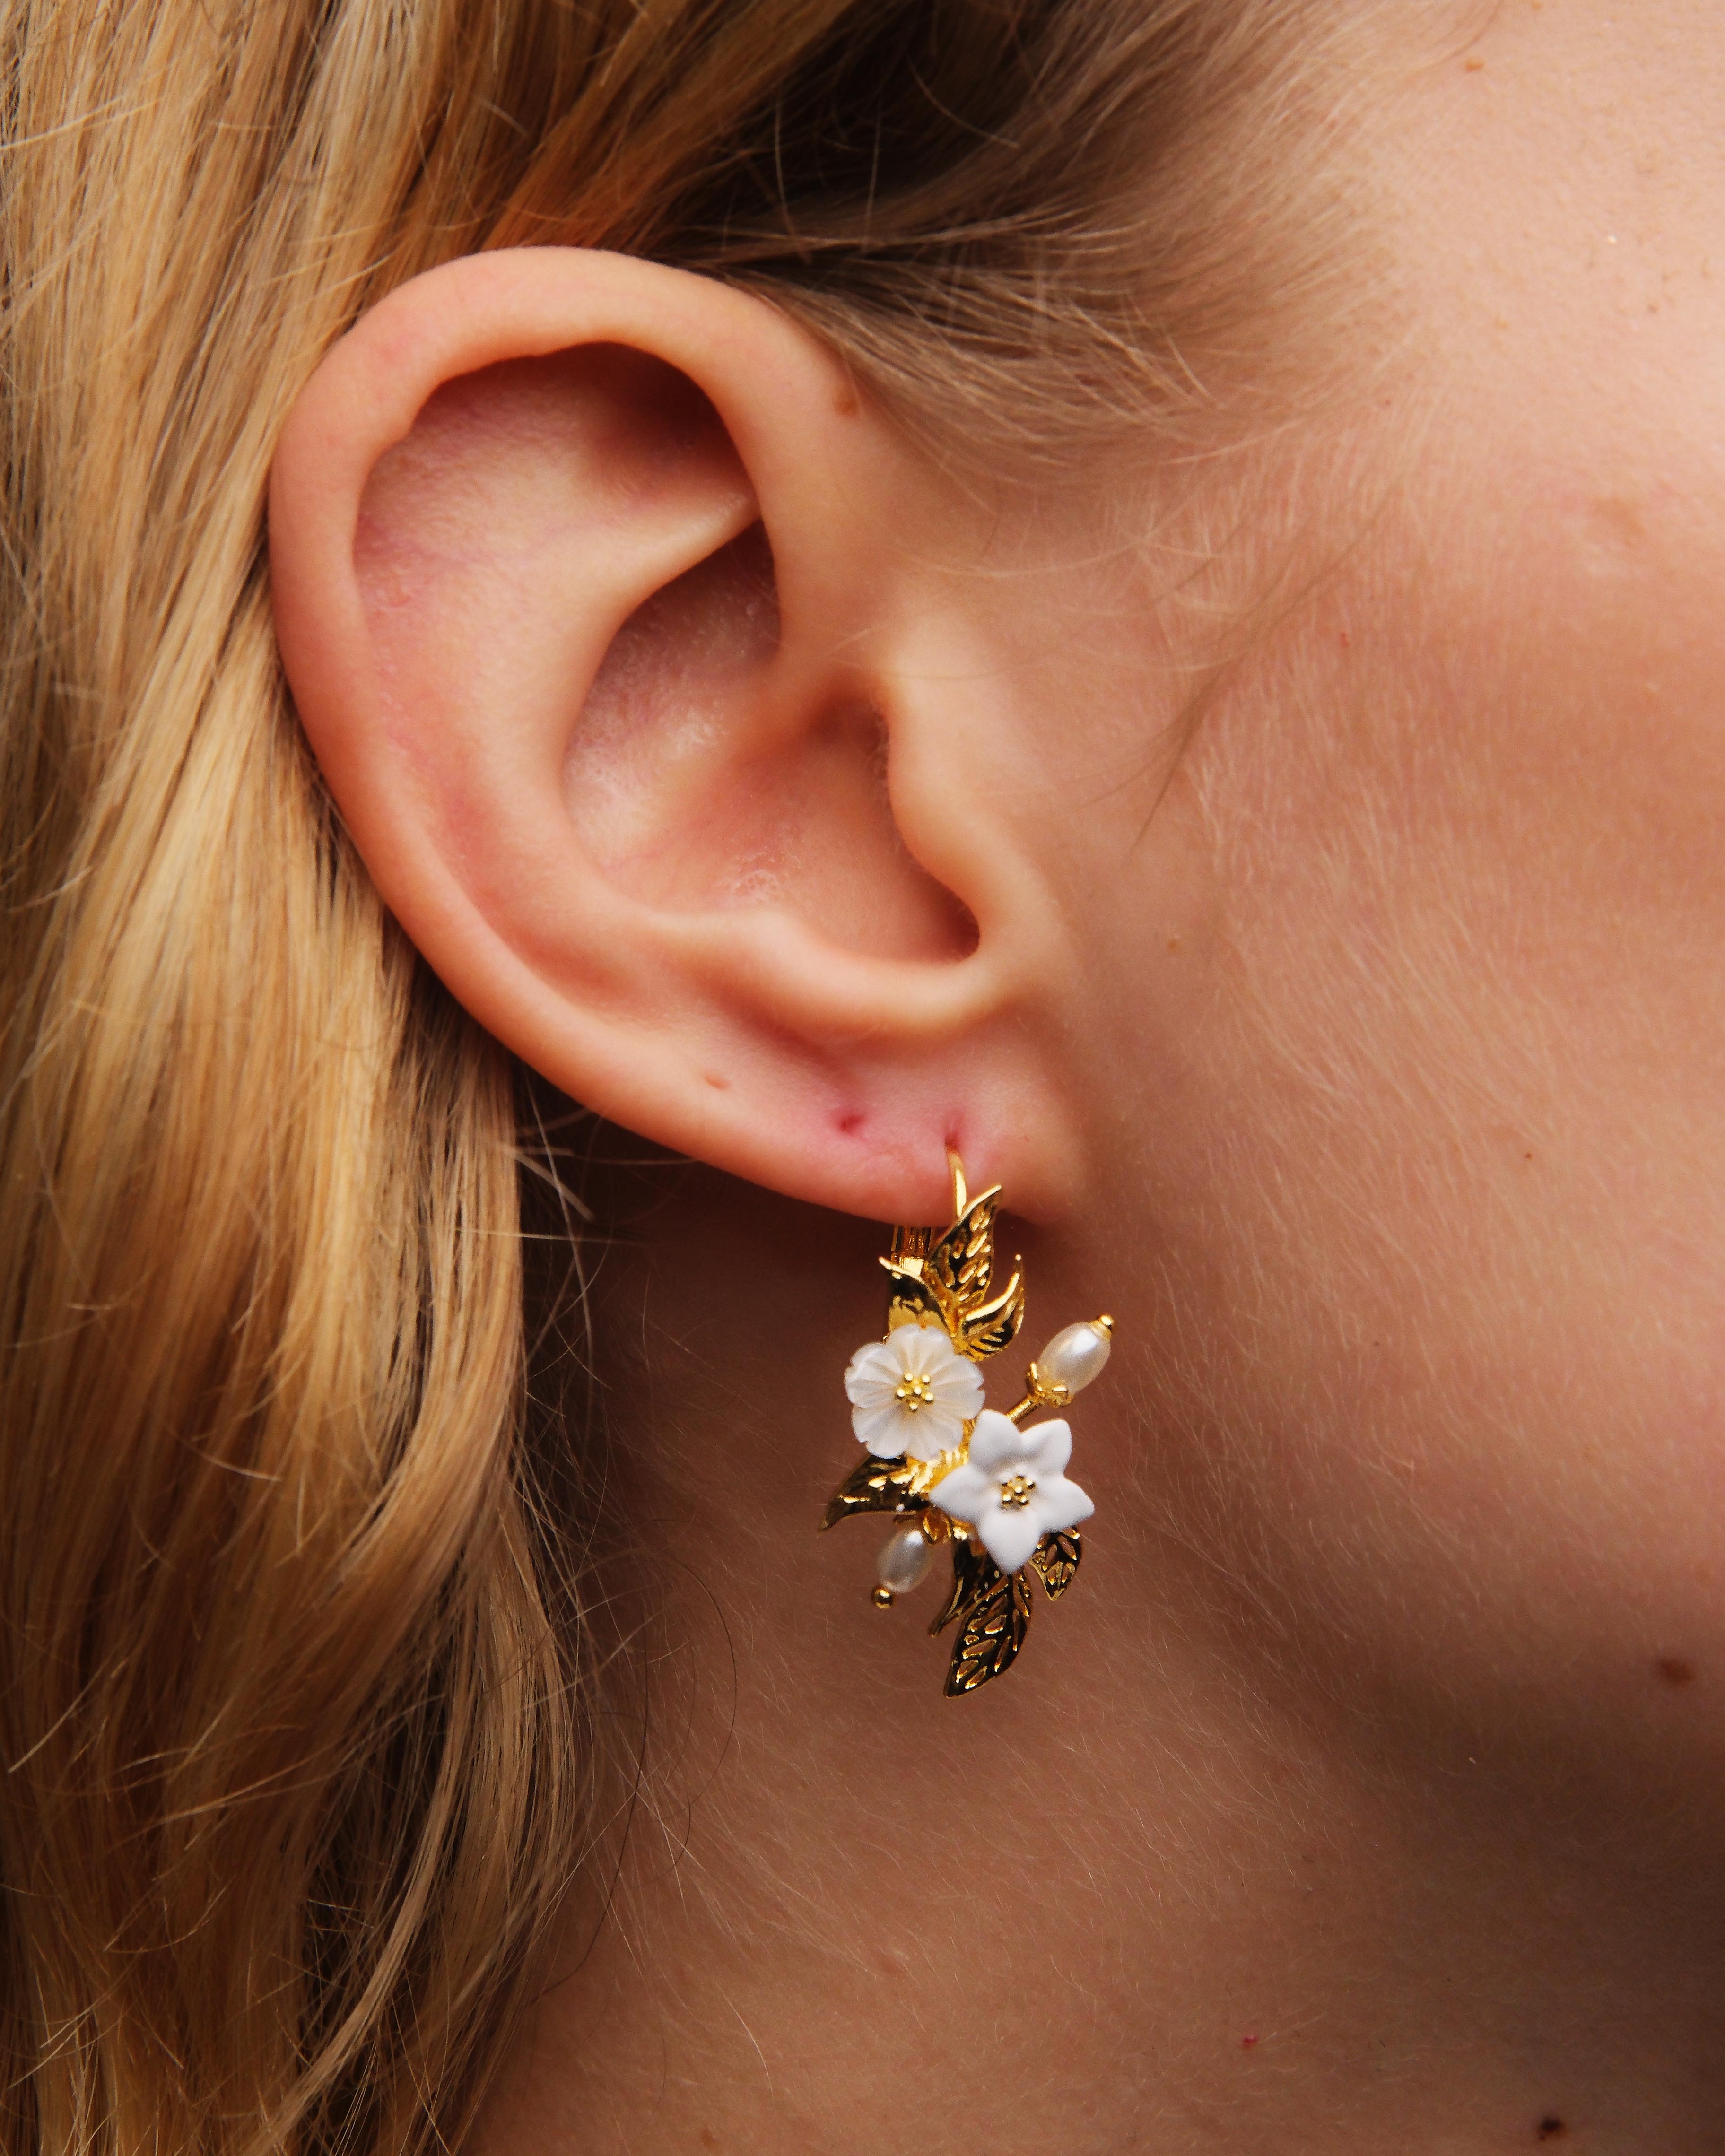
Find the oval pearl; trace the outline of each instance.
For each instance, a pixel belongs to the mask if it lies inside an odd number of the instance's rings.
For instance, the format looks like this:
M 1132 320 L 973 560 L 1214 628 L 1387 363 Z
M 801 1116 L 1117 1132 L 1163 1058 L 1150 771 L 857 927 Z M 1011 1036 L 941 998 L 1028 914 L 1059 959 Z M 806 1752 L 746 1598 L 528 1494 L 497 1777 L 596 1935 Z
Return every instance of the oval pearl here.
M 1075 1395 L 1101 1373 L 1112 1352 L 1109 1330 L 1094 1321 L 1071 1325 L 1056 1334 L 1036 1358 L 1037 1368 L 1045 1378 L 1064 1386 L 1069 1395 Z
M 900 1527 L 882 1547 L 877 1567 L 877 1577 L 881 1586 L 896 1594 L 908 1591 L 919 1583 L 926 1573 L 932 1554 L 932 1546 L 922 1533 L 920 1525 L 913 1524 Z

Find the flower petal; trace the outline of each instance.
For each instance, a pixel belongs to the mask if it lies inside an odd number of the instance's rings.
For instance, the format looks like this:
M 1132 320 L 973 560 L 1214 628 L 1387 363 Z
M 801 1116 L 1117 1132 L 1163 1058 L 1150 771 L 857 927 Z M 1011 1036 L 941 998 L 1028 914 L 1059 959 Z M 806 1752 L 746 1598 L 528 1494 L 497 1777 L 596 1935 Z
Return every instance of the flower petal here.
M 962 1438 L 964 1417 L 938 1402 L 922 1407 L 916 1414 L 902 1414 L 901 1445 L 906 1456 L 924 1460 L 935 1460 L 942 1451 L 957 1449 Z
M 865 1344 L 854 1353 L 845 1374 L 845 1389 L 854 1404 L 860 1399 L 860 1389 L 873 1389 L 884 1386 L 889 1396 L 898 1383 L 902 1372 L 896 1356 L 892 1353 L 890 1342 L 875 1341 Z
M 905 1370 L 925 1374 L 944 1363 L 954 1353 L 944 1329 L 933 1324 L 921 1323 L 895 1327 L 888 1340 Z
M 852 1416 L 853 1430 L 859 1440 L 875 1457 L 888 1458 L 900 1456 L 903 1451 L 906 1418 L 890 1397 L 885 1404 L 855 1407 Z
M 849 1390 L 853 1409 L 871 1412 L 885 1409 L 896 1414 L 901 1410 L 894 1387 L 890 1383 L 866 1382 L 858 1383 Z
M 932 1379 L 932 1390 L 942 1405 L 950 1405 L 964 1420 L 980 1412 L 985 1394 L 984 1381 L 973 1363 L 954 1355 L 951 1367 L 943 1369 Z
M 970 1459 L 991 1476 L 1014 1471 L 1024 1458 L 1021 1434 L 1005 1414 L 995 1410 L 985 1409 L 978 1415 L 970 1441 Z
M 1023 1456 L 1029 1471 L 1039 1478 L 1060 1476 L 1069 1462 L 1072 1446 L 1070 1424 L 1063 1419 L 1056 1419 L 1019 1431 Z
M 929 1492 L 930 1502 L 954 1518 L 974 1525 L 978 1511 L 998 1496 L 998 1488 L 993 1479 L 971 1461 L 958 1466 L 933 1486 Z
M 1092 1501 L 1079 1485 L 1061 1475 L 1056 1474 L 1040 1478 L 1028 1508 L 1035 1515 L 1041 1532 L 1053 1532 L 1075 1527 L 1092 1516 L 1095 1509 Z
M 993 1559 L 1003 1573 L 1017 1573 L 1029 1560 L 1042 1533 L 1033 1505 L 1004 1507 L 999 1504 L 997 1489 L 995 1500 L 973 1524 Z
M 950 1380 L 956 1378 L 968 1389 L 975 1366 L 958 1356 L 944 1329 L 937 1325 L 899 1327 L 891 1337 L 891 1343 L 898 1344 L 905 1371 L 922 1377 L 936 1390 Z

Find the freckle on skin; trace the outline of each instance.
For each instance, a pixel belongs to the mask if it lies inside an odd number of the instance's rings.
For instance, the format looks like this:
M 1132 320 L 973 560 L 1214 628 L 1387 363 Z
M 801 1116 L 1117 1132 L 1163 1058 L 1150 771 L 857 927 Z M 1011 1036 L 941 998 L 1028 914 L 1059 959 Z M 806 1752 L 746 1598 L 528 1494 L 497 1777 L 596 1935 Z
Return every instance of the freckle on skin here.
M 1243 2051 L 1249 2051 L 1255 2047 L 1260 2041 L 1256 2033 L 1245 2033 L 1240 2037 L 1240 2046 Z
M 1468 55 L 1464 63 L 1465 70 L 1468 72 L 1478 72 L 1485 69 L 1486 63 L 1482 57 L 1476 55 Z
M 705 1081 L 709 1086 L 717 1090 L 728 1090 L 731 1081 L 721 1075 L 709 1072 L 705 1074 Z
M 1567 2131 L 1565 2123 L 1555 2115 L 1547 2115 L 1539 2121 L 1536 2128 L 1537 2138 L 1543 2143 L 1564 2135 Z
M 1654 1664 L 1656 1672 L 1662 1681 L 1674 1686 L 1687 1686 L 1695 1681 L 1697 1671 L 1693 1665 L 1684 1658 L 1671 1656 L 1662 1656 Z
M 865 1120 L 865 1113 L 860 1110 L 840 1112 L 835 1118 L 836 1127 L 843 1135 L 852 1136 L 860 1132 Z
M 1646 523 L 1639 504 L 1620 496 L 1609 495 L 1599 497 L 1593 505 L 1595 517 L 1611 536 L 1627 547 L 1635 546 L 1646 536 Z

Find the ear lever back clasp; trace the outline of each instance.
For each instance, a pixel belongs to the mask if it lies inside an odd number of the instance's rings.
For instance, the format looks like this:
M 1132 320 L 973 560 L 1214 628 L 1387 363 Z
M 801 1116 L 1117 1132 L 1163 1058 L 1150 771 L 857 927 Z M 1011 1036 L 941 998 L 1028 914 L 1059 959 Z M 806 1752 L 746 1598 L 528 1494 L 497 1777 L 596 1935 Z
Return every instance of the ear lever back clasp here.
M 944 1230 L 898 1227 L 882 1264 L 889 1278 L 886 1335 L 859 1348 L 845 1373 L 854 1431 L 867 1454 L 832 1495 L 822 1527 L 865 1512 L 891 1512 L 898 1522 L 881 1551 L 874 1601 L 885 1609 L 921 1581 L 937 1547 L 950 1550 L 952 1582 L 930 1634 L 959 1626 L 944 1690 L 950 1697 L 973 1691 L 1009 1668 L 1024 1642 L 1034 1603 L 1032 1573 L 1054 1601 L 1072 1584 L 1082 1557 L 1079 1526 L 1094 1510 L 1090 1496 L 1066 1476 L 1071 1433 L 1064 1419 L 1025 1425 L 1039 1410 L 1064 1406 L 1103 1369 L 1112 1348 L 1113 1318 L 1105 1315 L 1059 1332 L 1026 1371 L 1024 1395 L 1004 1414 L 987 1408 L 979 1364 L 1011 1343 L 1022 1325 L 1025 1297 L 1020 1259 L 1000 1291 L 993 1288 L 993 1240 L 1000 1187 L 970 1197 L 961 1157 L 948 1147 L 954 1218 Z

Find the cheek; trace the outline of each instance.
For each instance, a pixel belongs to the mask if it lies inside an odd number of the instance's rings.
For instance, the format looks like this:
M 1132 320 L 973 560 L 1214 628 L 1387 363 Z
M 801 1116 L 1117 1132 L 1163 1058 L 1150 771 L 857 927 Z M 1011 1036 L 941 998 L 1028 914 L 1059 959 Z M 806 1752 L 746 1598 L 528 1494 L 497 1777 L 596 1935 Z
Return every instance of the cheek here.
M 1094 997 L 1106 1127 L 1142 1197 L 1137 1298 L 1153 1336 L 1150 1516 L 1173 1507 L 1242 1603 L 1275 1613 L 1264 1636 L 1327 1658 L 1337 1686 L 1419 1696 L 1421 1727 L 1495 1707 L 1503 1743 L 1584 1745 L 1607 1718 L 1670 1745 L 1711 1746 L 1725 1676 L 1725 390 L 1721 167 L 1725 59 L 1717 8 L 1692 6 L 1674 70 L 1668 7 L 1601 18 L 1588 54 L 1553 44 L 1576 10 L 1496 10 L 1486 69 L 1422 71 L 1379 147 L 1384 228 L 1409 315 L 1409 404 L 1317 444 L 1267 497 L 1328 540 L 1316 572 L 1280 581 L 1309 595 L 1216 693 L 1147 842 L 1122 827 L 1121 895 L 1086 914 L 1113 998 Z
M 1186 1397 L 1195 1443 L 1225 1465 L 1233 1539 L 1276 1552 L 1276 1590 L 1334 1618 L 1337 1638 L 1378 1641 L 1392 1681 L 1547 1700 L 1553 1714 L 1596 1717 L 1607 1699 L 1640 1702 L 1671 1661 L 1725 1675 L 1725 634 L 1711 594 L 1725 589 L 1725 559 L 1681 490 L 1642 489 L 1634 524 L 1589 488 L 1553 484 L 1510 512 L 1500 495 L 1459 510 L 1448 552 L 1386 531 L 1215 710 L 1188 768 L 1217 850 L 1214 991 L 1185 1036 L 1149 1176 L 1191 1322 L 1174 1337 L 1200 1343 L 1168 1381 Z

